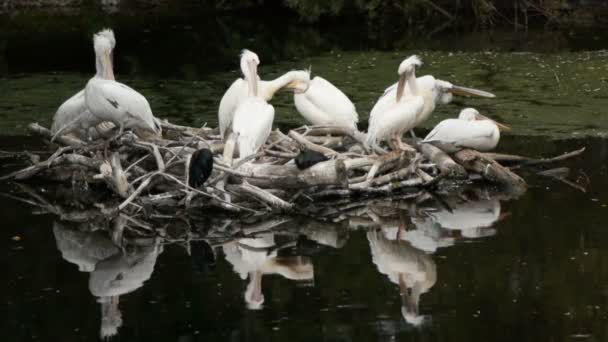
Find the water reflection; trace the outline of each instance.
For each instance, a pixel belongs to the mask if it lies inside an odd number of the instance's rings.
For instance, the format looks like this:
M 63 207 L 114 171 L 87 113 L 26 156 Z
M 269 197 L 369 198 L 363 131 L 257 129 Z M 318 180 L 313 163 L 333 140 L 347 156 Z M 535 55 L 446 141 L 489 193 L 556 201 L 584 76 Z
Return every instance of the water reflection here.
M 119 306 L 120 296 L 134 291 L 140 288 L 152 275 L 158 256 L 163 250 L 159 239 L 147 239 L 143 244 L 139 243 L 137 245 L 126 242 L 120 233 L 125 223 L 121 218 L 115 220 L 113 240 L 120 242 L 120 247 L 105 234 L 98 230 L 76 231 L 63 222 L 54 222 L 53 230 L 58 248 L 65 260 L 78 266 L 80 272 L 89 272 L 89 292 L 96 297 L 101 309 L 100 336 L 106 338 L 116 335 L 123 322 Z M 86 229 L 86 224 L 79 227 Z
M 422 294 L 427 292 L 434 286 L 437 279 L 436 265 L 431 256 L 427 254 L 423 251 L 413 247 L 410 243 L 396 239 L 391 240 L 386 237 L 382 230 L 377 230 L 366 233 L 369 242 L 373 261 L 379 272 L 386 275 L 392 283 L 397 284 L 399 287 L 401 298 L 401 313 L 406 322 L 415 325 L 420 325 L 424 320 L 423 316 L 419 315 L 419 301 Z
M 313 281 L 314 277 L 314 271 L 312 262 L 310 258 L 301 256 L 278 256 L 278 252 L 283 248 L 287 248 L 290 244 L 279 246 L 275 241 L 275 233 L 262 233 L 253 238 L 243 238 L 224 245 L 223 250 L 227 261 L 232 265 L 235 272 L 244 280 L 248 278 L 248 283 L 244 294 L 244 298 L 248 308 L 255 310 L 261 309 L 265 299 L 262 290 L 262 279 L 264 275 L 278 274 L 287 279 L 298 281 Z
M 175 222 L 165 222 L 162 234 L 139 231 L 135 234 L 125 217 L 119 217 L 109 222 L 91 220 L 84 223 L 55 222 L 53 228 L 57 246 L 65 260 L 78 266 L 79 271 L 89 273 L 89 290 L 101 307 L 100 336 L 105 337 L 116 335 L 123 323 L 123 316 L 119 305 L 121 296 L 139 289 L 150 279 L 164 244 L 178 243 L 186 247 L 196 270 L 209 279 L 223 273 L 225 278 L 210 281 L 219 283 L 232 282 L 234 272 L 241 279 L 240 286 L 230 287 L 228 296 L 243 298 L 244 306 L 250 310 L 276 310 L 275 306 L 280 297 L 269 301 L 264 290 L 264 277 L 275 275 L 305 286 L 316 286 L 313 260 L 325 258 L 328 253 L 336 253 L 348 244 L 350 238 L 366 238 L 370 253 L 371 261 L 377 271 L 397 288 L 383 300 L 392 301 L 398 290 L 400 298 L 400 315 L 394 322 L 404 322 L 414 327 L 422 326 L 433 314 L 433 307 L 425 306 L 424 313 L 420 308 L 426 294 L 432 292 L 438 280 L 438 267 L 433 255 L 442 249 L 455 245 L 462 239 L 480 238 L 496 234 L 495 223 L 503 217 L 500 200 L 489 193 L 475 190 L 444 198 L 429 194 L 408 200 L 399 199 L 376 201 L 355 210 L 356 216 L 343 216 L 339 222 L 320 222 L 309 218 L 275 217 L 249 222 L 215 219 L 205 221 L 204 230 L 198 221 L 191 221 L 192 231 Z M 321 285 L 328 274 L 321 272 Z M 217 257 L 222 255 L 227 263 L 217 261 Z M 214 293 L 205 292 L 204 296 L 215 296 Z M 84 217 L 77 214 L 63 217 Z M 227 274 L 222 268 L 229 267 Z M 289 286 L 283 281 L 281 287 Z M 379 322 L 388 321 L 381 317 Z M 273 296 L 280 296 L 273 290 Z

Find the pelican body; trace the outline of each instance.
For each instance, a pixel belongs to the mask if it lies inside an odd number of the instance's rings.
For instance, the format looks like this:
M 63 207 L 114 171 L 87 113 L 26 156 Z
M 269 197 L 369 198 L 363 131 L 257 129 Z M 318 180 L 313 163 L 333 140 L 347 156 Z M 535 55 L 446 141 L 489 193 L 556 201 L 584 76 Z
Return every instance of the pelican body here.
M 244 77 L 238 79 L 233 82 L 221 99 L 218 111 L 218 119 L 221 138 L 226 139 L 228 130 L 232 127 L 234 117 L 237 109 L 241 103 L 247 99 L 250 91 L 250 85 L 253 81 L 256 87 L 252 91 L 265 101 L 270 101 L 273 97 L 275 93 L 281 89 L 288 89 L 297 92 L 301 92 L 306 91 L 310 78 L 308 71 L 291 71 L 271 81 L 262 81 L 257 74 L 257 67 L 260 63 L 258 55 L 248 50 L 244 50 L 241 55 L 240 67 Z
M 355 106 L 346 95 L 331 83 L 322 77 L 316 76 L 311 80 L 309 88 L 306 92 L 299 94 L 294 94 L 294 102 L 297 110 L 307 121 L 314 125 L 337 126 L 357 130 L 358 116 Z
M 411 56 L 403 61 L 398 68 L 399 80 L 394 96 L 384 96 L 380 98 L 373 108 L 370 114 L 367 142 L 371 145 L 384 141 L 392 140 L 396 143 L 396 147 L 406 150 L 411 148 L 401 142 L 401 137 L 403 133 L 412 129 L 416 124 L 416 119 L 420 112 L 424 110 L 425 100 L 417 87 L 415 73 L 415 67 L 421 65 L 420 59 L 416 56 Z M 410 89 L 410 96 L 404 96 L 406 83 Z
M 508 127 L 498 123 L 482 115 L 476 110 L 472 108 L 466 108 L 461 111 L 457 119 L 446 119 L 439 123 L 425 138 L 423 142 L 429 143 L 437 145 L 445 151 L 450 153 L 455 152 L 463 148 L 468 148 L 480 151 L 490 151 L 496 147 L 500 138 L 500 128 L 508 129 Z
M 91 113 L 101 121 L 108 121 L 112 122 L 121 128 L 131 128 L 137 131 L 153 133 L 157 135 L 161 135 L 161 128 L 159 122 L 154 116 L 148 102 L 144 96 L 131 88 L 114 80 L 114 76 L 111 58 L 111 42 L 103 35 L 96 34 L 94 37 L 94 43 L 96 58 L 96 64 L 97 72 L 95 76 L 89 80 L 85 89 L 85 99 L 87 106 Z

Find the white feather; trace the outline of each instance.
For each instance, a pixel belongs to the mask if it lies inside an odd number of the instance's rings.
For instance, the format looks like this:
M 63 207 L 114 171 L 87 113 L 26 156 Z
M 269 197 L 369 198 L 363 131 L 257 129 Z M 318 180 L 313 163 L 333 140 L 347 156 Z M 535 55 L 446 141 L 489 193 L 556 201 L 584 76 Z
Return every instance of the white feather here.
M 317 75 L 310 83 L 309 89 L 304 94 L 294 94 L 294 103 L 299 113 L 309 122 L 314 125 L 334 125 L 357 130 L 358 116 L 355 106 L 343 92 L 326 80 Z
M 373 109 L 370 115 L 367 142 L 373 144 L 388 140 L 394 135 L 401 135 L 415 127 L 416 119 L 416 113 L 420 112 L 424 106 L 424 102 L 421 97 L 417 96 L 404 99 L 397 103 L 394 98 L 392 101 L 379 101 Z
M 424 142 L 435 143 L 433 142 L 441 143 L 443 148 L 450 145 L 454 146 L 454 150 L 448 148 L 448 152 L 453 152 L 461 148 L 469 148 L 481 151 L 490 151 L 496 147 L 500 138 L 500 133 L 498 127 L 490 120 L 477 120 L 471 121 L 459 119 L 446 119 L 441 122 L 425 137 Z
M 271 131 L 274 118 L 274 109 L 272 105 L 268 104 L 265 100 L 258 97 L 249 97 L 241 103 L 234 114 L 233 127 L 233 131 L 237 136 L 237 142 L 240 159 L 256 153 L 261 146 L 265 143 Z
M 230 128 L 237 108 L 249 95 L 249 86 L 247 81 L 243 78 L 239 78 L 232 83 L 221 99 L 218 111 L 218 118 L 220 134 L 224 139 L 226 130 Z M 307 85 L 310 81 L 308 71 L 290 71 L 273 80 L 269 81 L 258 80 L 258 96 L 266 101 L 270 101 L 277 91 L 287 86 L 293 81 L 297 81 Z
M 102 121 L 110 121 L 117 125 L 122 125 L 126 128 L 140 129 L 158 134 L 162 133 L 161 132 L 160 126 L 154 117 L 149 104 L 145 97 L 131 88 L 119 82 L 108 80 L 95 76 L 88 83 L 85 89 L 85 99 L 88 107 L 92 114 Z

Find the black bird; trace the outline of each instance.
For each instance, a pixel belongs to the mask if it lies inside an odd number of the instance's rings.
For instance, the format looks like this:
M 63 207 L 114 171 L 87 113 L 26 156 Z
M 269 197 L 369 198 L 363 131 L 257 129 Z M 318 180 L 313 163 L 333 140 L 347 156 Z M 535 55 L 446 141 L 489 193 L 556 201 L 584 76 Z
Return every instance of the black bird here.
M 204 148 L 198 150 L 193 153 L 190 160 L 189 171 L 189 185 L 195 188 L 201 186 L 208 179 L 212 172 L 213 168 L 213 153 L 208 149 Z
M 325 155 L 319 152 L 308 150 L 302 150 L 295 159 L 295 163 L 299 170 L 303 170 L 308 168 L 318 163 L 323 161 L 327 161 L 329 159 Z

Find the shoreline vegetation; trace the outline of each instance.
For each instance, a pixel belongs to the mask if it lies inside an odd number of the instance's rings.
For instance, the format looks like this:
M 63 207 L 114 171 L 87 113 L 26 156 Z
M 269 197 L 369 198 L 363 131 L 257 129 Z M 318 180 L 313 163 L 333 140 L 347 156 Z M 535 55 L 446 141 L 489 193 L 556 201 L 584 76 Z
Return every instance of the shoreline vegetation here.
M 266 11 L 281 12 L 297 17 L 300 22 L 325 24 L 337 21 L 363 23 L 367 26 L 376 27 L 383 26 L 397 28 L 434 27 L 435 30 L 442 30 L 448 27 L 467 27 L 477 29 L 487 29 L 495 27 L 511 27 L 515 30 L 525 30 L 536 27 L 607 26 L 608 1 L 600 0 L 518 0 L 514 1 L 498 0 L 410 0 L 402 1 L 394 0 L 382 1 L 306 0 L 258 1 L 248 0 L 229 1 L 157 0 L 0 0 L 0 15 L 38 14 L 65 15 L 81 15 L 92 11 L 123 15 L 211 15 L 234 14 L 262 8 Z

